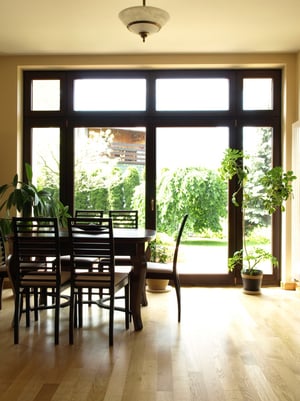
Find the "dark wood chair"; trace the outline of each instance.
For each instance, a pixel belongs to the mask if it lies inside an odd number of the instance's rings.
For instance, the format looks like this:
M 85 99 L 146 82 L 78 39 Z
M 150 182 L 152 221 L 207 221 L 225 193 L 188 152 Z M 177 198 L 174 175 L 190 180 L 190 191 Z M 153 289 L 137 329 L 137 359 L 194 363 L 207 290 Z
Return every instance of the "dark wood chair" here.
M 125 307 L 119 310 L 125 311 L 125 328 L 129 329 L 129 277 L 128 273 L 120 272 L 115 272 L 115 261 L 114 242 L 112 222 L 111 218 L 96 219 L 69 218 L 68 224 L 71 246 L 71 300 L 69 326 L 69 341 L 72 345 L 74 341 L 74 325 L 78 324 L 82 328 L 82 304 L 95 304 L 100 307 L 109 309 L 109 346 L 113 345 L 114 316 L 115 306 L 115 298 L 116 294 L 119 290 L 124 289 L 125 297 Z M 86 290 L 97 290 L 92 299 L 84 297 Z M 98 261 L 89 266 L 81 261 L 87 258 L 94 258 Z M 78 318 L 77 315 L 77 305 L 78 307 Z
M 8 271 L 6 258 L 5 243 L 1 234 L 0 232 L 0 311 L 2 308 L 2 293 L 4 281 L 8 276 Z
M 167 264 L 154 262 L 147 262 L 146 279 L 164 279 L 173 281 L 175 287 L 177 299 L 178 311 L 178 323 L 181 319 L 181 298 L 180 283 L 179 276 L 177 270 L 177 262 L 179 246 L 181 241 L 182 234 L 188 217 L 186 214 L 183 218 L 178 231 L 174 253 L 173 257 L 173 261 L 171 264 Z M 144 294 L 145 300 L 147 296 Z
M 56 218 L 13 218 L 14 243 L 13 254 L 9 264 L 9 272 L 14 290 L 15 301 L 14 318 L 14 343 L 19 344 L 19 328 L 22 309 L 22 301 L 25 296 L 26 327 L 30 326 L 30 311 L 39 309 L 54 308 L 55 312 L 54 336 L 55 344 L 59 344 L 59 324 L 61 300 L 61 291 L 69 286 L 70 272 L 61 270 L 58 223 Z M 46 296 L 50 296 L 53 304 L 49 305 L 45 302 Z M 33 295 L 34 301 L 34 306 L 30 307 L 30 300 Z M 38 297 L 43 301 L 37 302 Z
M 89 218 L 99 219 L 103 218 L 104 212 L 103 210 L 102 210 L 79 209 L 75 210 L 75 217 L 78 218 L 87 218 L 89 222 Z M 71 265 L 70 264 L 70 255 L 64 255 L 61 257 L 62 265 L 63 267 Z M 92 266 L 93 263 L 96 262 L 95 258 L 82 258 L 81 263 L 84 263 L 88 265 L 88 266 Z M 91 300 L 91 290 L 89 291 L 90 293 L 89 297 Z

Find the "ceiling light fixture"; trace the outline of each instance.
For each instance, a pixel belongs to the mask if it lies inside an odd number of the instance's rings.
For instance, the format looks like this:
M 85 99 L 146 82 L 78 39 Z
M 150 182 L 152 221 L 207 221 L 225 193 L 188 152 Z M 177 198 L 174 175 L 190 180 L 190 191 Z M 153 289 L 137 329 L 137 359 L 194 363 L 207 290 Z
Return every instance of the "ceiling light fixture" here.
M 146 0 L 143 0 L 143 5 L 141 6 L 130 7 L 123 10 L 119 13 L 119 17 L 126 26 L 128 30 L 141 36 L 144 43 L 148 35 L 159 32 L 162 26 L 167 22 L 169 18 L 169 14 L 165 10 L 158 8 L 154 7 L 146 6 Z

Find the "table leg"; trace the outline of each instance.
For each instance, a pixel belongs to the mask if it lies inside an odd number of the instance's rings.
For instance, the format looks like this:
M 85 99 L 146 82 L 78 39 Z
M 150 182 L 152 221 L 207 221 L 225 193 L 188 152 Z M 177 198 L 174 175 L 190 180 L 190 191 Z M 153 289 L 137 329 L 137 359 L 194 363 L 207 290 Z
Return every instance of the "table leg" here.
M 146 268 L 146 259 L 144 249 L 144 244 L 138 244 L 137 246 L 136 255 L 132 259 L 133 265 L 133 269 L 131 273 L 130 286 L 130 304 L 133 320 L 135 331 L 142 330 L 143 326 L 141 314 L 141 302 L 142 296 L 144 289 L 145 284 Z

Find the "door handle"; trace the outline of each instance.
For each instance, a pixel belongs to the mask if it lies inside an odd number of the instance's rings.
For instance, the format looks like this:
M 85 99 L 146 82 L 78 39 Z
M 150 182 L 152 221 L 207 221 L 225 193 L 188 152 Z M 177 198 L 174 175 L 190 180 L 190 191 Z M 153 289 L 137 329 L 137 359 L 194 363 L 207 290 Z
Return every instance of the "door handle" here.
M 154 211 L 155 205 L 155 203 L 154 199 L 151 199 L 151 211 Z

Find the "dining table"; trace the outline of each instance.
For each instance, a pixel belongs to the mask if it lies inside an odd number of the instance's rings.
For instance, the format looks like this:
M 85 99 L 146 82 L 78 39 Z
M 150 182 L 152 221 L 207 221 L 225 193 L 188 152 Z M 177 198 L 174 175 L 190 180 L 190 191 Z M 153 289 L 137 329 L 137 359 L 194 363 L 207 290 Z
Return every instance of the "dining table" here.
M 145 289 L 146 267 L 146 255 L 147 243 L 151 242 L 156 237 L 156 231 L 151 229 L 135 228 L 114 228 L 113 233 L 115 245 L 115 256 L 129 256 L 128 264 L 133 267 L 130 276 L 130 308 L 135 331 L 143 330 L 143 325 L 141 313 L 141 306 Z M 60 250 L 62 255 L 70 253 L 70 244 L 68 230 L 60 230 Z

